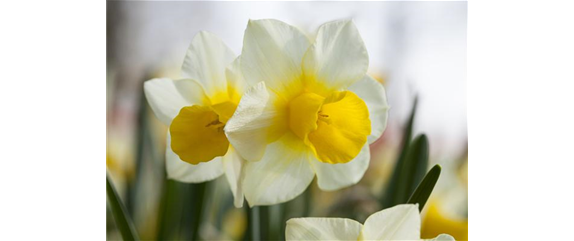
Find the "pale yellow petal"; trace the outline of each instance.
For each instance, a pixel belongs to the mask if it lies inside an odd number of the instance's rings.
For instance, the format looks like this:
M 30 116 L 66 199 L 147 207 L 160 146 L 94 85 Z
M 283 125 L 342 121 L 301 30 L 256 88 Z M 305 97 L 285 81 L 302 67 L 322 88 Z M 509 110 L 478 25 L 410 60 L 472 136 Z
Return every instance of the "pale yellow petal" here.
M 232 64 L 227 67 L 226 72 L 226 76 L 228 83 L 228 91 L 231 101 L 237 104 L 239 103 L 241 96 L 245 91 L 248 87 L 240 68 L 241 58 L 237 57 L 232 63 Z
M 154 113 L 159 120 L 166 125 L 170 125 L 172 120 L 179 112 L 183 107 L 195 104 L 200 104 L 205 97 L 201 86 L 190 80 L 173 80 L 166 78 L 158 78 L 156 79 L 149 80 L 144 83 L 144 93 L 149 104 Z
M 351 20 L 342 20 L 326 23 L 319 28 L 315 43 L 309 49 L 305 55 L 303 63 L 303 67 L 306 80 L 311 82 L 316 81 L 325 85 L 334 90 L 348 87 L 355 82 L 361 79 L 366 73 L 369 63 L 367 51 L 359 32 L 354 24 Z
M 309 185 L 313 179 L 314 173 L 311 167 L 308 159 L 310 152 L 305 144 L 297 137 L 293 133 L 289 132 L 281 138 L 268 146 L 262 159 L 256 162 L 246 162 L 243 189 L 245 197 L 250 206 L 261 205 L 271 205 L 286 202 L 293 199 L 302 193 Z
M 241 184 L 243 164 L 244 161 L 231 146 L 227 154 L 222 158 L 225 171 L 225 175 L 231 190 L 234 197 L 234 206 L 237 208 L 242 208 L 243 204 L 244 197 L 242 188 L 240 184 Z
M 326 191 L 332 191 L 351 186 L 357 183 L 361 180 L 369 165 L 370 157 L 370 149 L 368 144 L 365 144 L 358 155 L 354 159 L 349 162 L 345 163 L 334 164 L 324 163 L 314 158 L 312 162 L 317 178 L 317 182 L 320 189 Z
M 357 240 L 360 234 L 362 226 L 359 222 L 350 219 L 338 218 L 292 218 L 287 221 L 285 234 L 288 241 L 293 240 Z
M 264 82 L 261 82 L 245 92 L 233 116 L 226 124 L 224 130 L 230 142 L 245 160 L 256 161 L 262 157 L 268 144 L 276 140 L 284 134 L 288 129 L 288 115 L 286 105 L 276 94 L 267 89 Z
M 200 82 L 203 86 L 207 95 L 212 98 L 222 92 L 227 93 L 227 83 L 225 71 L 227 66 L 237 57 L 231 50 L 220 38 L 213 34 L 201 30 L 193 39 L 187 51 L 182 70 L 182 75 L 186 78 L 194 79 Z M 220 101 L 212 99 L 212 102 L 218 103 Z
M 374 214 L 367 218 L 363 227 L 362 236 L 364 240 L 420 240 L 420 233 L 421 223 L 418 205 L 410 204 L 402 204 L 389 208 L 385 209 Z
M 250 20 L 246 29 L 244 37 L 243 48 L 241 56 L 241 68 L 247 82 L 251 85 L 264 81 L 270 89 L 287 96 L 300 93 L 302 87 L 301 76 L 302 72 L 301 65 L 303 56 L 310 44 L 306 36 L 296 28 L 281 21 L 270 19 L 263 20 Z

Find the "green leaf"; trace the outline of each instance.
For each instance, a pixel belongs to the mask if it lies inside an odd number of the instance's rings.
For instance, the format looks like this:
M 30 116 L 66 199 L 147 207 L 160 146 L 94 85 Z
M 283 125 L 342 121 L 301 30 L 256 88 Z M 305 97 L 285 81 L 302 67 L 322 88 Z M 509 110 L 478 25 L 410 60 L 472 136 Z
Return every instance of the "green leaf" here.
M 425 174 L 428 164 L 429 147 L 426 135 L 423 134 L 418 136 L 414 139 L 409 147 L 400 172 L 399 181 L 397 185 L 396 201 L 395 205 L 405 203 L 408 199 L 411 193 L 416 189 L 416 185 L 422 180 Z
M 393 206 L 395 193 L 397 192 L 397 187 L 399 180 L 400 170 L 404 167 L 402 167 L 411 141 L 412 135 L 412 128 L 414 120 L 416 114 L 416 110 L 419 98 L 415 97 L 409 118 L 404 130 L 403 131 L 403 139 L 401 145 L 401 151 L 398 158 L 396 162 L 394 171 L 388 185 L 387 185 L 384 196 L 382 196 L 380 202 L 383 207 L 388 207 Z
M 429 145 L 426 135 L 423 134 L 416 137 L 408 147 L 404 159 L 399 160 L 395 168 L 392 179 L 388 188 L 387 197 L 388 202 L 384 203 L 384 207 L 390 207 L 398 204 L 402 204 L 407 202 L 410 195 L 415 189 L 417 184 L 423 179 L 428 165 L 429 153 Z
M 115 188 L 110 180 L 109 176 L 106 176 L 107 186 L 107 194 L 112 213 L 113 216 L 118 229 L 122 236 L 123 240 L 128 241 L 135 240 L 139 240 L 137 233 L 129 217 L 126 213 L 126 210 L 123 204 L 119 198 L 115 189 Z
M 431 194 L 434 188 L 434 187 L 438 180 L 441 172 L 441 166 L 437 164 L 431 169 L 417 187 L 416 189 L 407 202 L 411 204 L 419 203 L 419 211 L 422 211 L 423 208 Z

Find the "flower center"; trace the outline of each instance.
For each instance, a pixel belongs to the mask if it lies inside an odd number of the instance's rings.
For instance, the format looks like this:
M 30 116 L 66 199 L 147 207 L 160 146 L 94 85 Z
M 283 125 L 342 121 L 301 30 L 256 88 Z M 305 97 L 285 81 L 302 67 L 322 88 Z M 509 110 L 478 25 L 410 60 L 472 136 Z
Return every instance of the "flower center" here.
M 312 131 L 317 130 L 317 121 L 319 117 L 324 118 L 329 116 L 324 114 L 319 115 L 321 107 L 325 98 L 321 96 L 314 93 L 309 92 L 305 92 L 296 97 L 290 101 L 289 106 L 289 127 L 296 135 L 307 143 L 308 141 L 308 134 Z

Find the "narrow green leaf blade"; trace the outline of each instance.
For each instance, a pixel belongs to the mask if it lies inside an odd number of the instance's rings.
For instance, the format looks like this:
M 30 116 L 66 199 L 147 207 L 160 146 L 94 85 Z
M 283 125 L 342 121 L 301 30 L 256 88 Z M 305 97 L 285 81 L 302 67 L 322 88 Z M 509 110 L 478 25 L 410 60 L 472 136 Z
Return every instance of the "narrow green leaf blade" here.
M 419 211 L 421 211 L 429 198 L 439 178 L 441 171 L 441 166 L 437 164 L 431 169 L 420 183 L 412 194 L 407 203 L 413 204 L 418 203 L 419 205 Z
M 405 195 L 403 200 L 406 201 L 412 192 L 413 192 L 424 177 L 428 169 L 429 157 L 429 144 L 427 136 L 425 134 L 421 134 L 416 137 L 413 141 L 409 150 L 407 157 L 408 164 L 410 165 L 408 171 L 411 178 L 408 181 L 407 185 L 405 189 L 408 192 Z
M 416 137 L 412 142 L 408 149 L 407 154 L 399 171 L 399 175 L 395 194 L 393 198 L 393 202 L 391 206 L 406 203 L 411 193 L 416 189 L 416 185 L 423 179 L 428 163 L 428 158 L 429 150 L 427 137 L 423 134 Z
M 396 205 L 395 197 L 397 191 L 397 187 L 400 181 L 399 179 L 404 165 L 404 159 L 405 159 L 411 142 L 412 134 L 412 130 L 416 113 L 418 102 L 418 97 L 415 97 L 409 118 L 407 123 L 403 131 L 403 139 L 401 145 L 401 151 L 397 160 L 395 166 L 394 170 L 388 185 L 387 186 L 384 194 L 381 198 L 380 202 L 383 207 L 388 207 Z
M 123 240 L 128 241 L 139 240 L 135 229 L 129 217 L 127 216 L 125 207 L 119 198 L 115 189 L 115 188 L 110 180 L 109 176 L 106 176 L 107 188 L 107 194 L 111 210 L 113 216 L 118 229 L 122 236 Z

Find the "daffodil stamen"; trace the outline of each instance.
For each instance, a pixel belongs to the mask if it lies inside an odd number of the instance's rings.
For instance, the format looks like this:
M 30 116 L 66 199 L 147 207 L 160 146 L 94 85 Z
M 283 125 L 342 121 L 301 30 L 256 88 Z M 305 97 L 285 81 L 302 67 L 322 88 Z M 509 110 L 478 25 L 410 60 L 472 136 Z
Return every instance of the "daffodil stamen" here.
M 225 128 L 225 123 L 220 122 L 218 117 L 218 119 L 215 120 L 207 124 L 205 127 L 208 127 L 216 129 L 219 132 L 223 132 L 224 126 Z
M 318 116 L 318 121 L 321 121 L 327 124 L 331 124 L 332 123 L 330 117 L 329 119 L 329 115 L 325 114 L 322 114 L 322 111 L 319 111 Z
M 221 121 L 220 123 L 218 119 L 216 120 L 215 120 L 207 124 L 205 127 L 209 127 L 215 125 L 221 124 Z
M 321 111 L 319 111 L 319 117 L 328 118 L 329 116 L 330 115 L 322 114 Z

